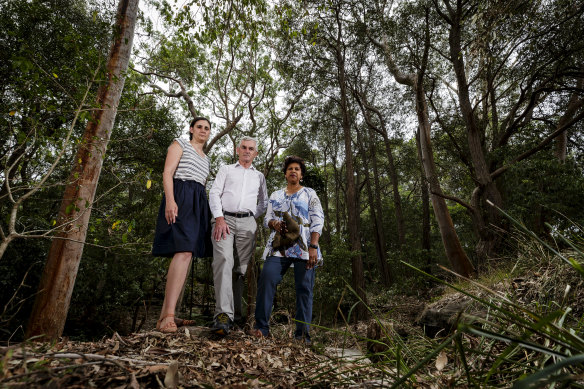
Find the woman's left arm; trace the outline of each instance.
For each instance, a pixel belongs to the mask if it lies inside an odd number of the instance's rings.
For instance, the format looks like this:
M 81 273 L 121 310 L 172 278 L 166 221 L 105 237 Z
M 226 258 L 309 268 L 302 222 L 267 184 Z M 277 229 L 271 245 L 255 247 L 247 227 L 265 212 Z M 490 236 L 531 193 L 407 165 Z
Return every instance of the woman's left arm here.
M 309 258 L 306 265 L 306 269 L 312 269 L 317 264 L 318 256 L 318 248 L 317 250 L 320 234 L 317 232 L 311 232 L 310 243 L 308 251 L 309 255 Z
M 324 222 L 324 213 L 319 198 L 313 190 L 308 200 L 309 202 L 308 206 L 310 222 L 310 242 L 308 251 L 309 255 L 309 259 L 306 266 L 307 269 L 313 269 L 318 260 L 318 243 L 320 235 L 321 235 Z

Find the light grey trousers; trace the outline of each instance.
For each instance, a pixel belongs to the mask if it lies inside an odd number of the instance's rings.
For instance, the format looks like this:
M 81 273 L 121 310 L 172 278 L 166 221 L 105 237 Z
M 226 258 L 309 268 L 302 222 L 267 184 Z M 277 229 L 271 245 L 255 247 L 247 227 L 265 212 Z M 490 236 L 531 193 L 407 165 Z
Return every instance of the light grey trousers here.
M 239 218 L 225 215 L 225 220 L 231 231 L 227 238 L 217 241 L 213 240 L 213 260 L 212 264 L 216 305 L 214 317 L 221 313 L 226 313 L 232 321 L 242 317 L 242 299 L 244 280 L 248 264 L 254 252 L 256 238 L 257 224 L 254 216 Z M 212 227 L 214 234 L 215 222 Z

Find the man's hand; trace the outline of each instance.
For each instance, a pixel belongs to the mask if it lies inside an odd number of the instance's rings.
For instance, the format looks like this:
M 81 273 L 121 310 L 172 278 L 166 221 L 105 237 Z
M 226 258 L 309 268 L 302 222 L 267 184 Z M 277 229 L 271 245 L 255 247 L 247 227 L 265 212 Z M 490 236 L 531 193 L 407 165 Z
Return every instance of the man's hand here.
M 217 217 L 215 220 L 215 226 L 213 234 L 213 238 L 217 241 L 221 239 L 226 239 L 227 235 L 229 235 L 230 231 L 229 227 L 225 221 L 224 217 Z
M 176 218 L 178 215 L 178 207 L 175 201 L 171 200 L 172 201 L 167 201 L 165 207 L 165 218 L 168 224 L 172 224 L 176 222 Z

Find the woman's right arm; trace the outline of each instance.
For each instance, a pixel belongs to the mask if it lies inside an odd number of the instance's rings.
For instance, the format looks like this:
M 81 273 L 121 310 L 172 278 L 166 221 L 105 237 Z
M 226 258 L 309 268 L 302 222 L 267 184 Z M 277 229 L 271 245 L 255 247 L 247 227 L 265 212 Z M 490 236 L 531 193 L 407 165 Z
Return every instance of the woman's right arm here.
M 174 198 L 173 181 L 173 177 L 182 155 L 182 149 L 176 140 L 169 146 L 165 162 L 163 174 L 163 186 L 166 200 L 165 209 L 165 217 L 168 224 L 171 224 L 175 222 L 178 215 L 178 207 Z
M 276 231 L 285 234 L 286 230 L 282 228 L 283 226 L 282 222 L 277 218 L 273 209 L 273 204 L 272 200 L 277 196 L 275 191 L 270 197 L 267 207 L 266 213 L 264 219 L 264 224 L 267 228 L 272 229 Z

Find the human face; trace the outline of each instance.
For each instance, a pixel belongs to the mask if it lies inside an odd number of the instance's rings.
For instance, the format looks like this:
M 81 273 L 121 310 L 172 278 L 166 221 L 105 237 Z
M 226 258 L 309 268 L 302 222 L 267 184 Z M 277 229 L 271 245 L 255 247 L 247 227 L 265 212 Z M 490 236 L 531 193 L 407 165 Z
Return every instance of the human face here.
M 244 140 L 237 148 L 237 152 L 239 159 L 240 164 L 245 165 L 251 164 L 254 158 L 258 155 L 256 142 L 249 140 Z
M 300 164 L 295 162 L 292 162 L 287 166 L 285 174 L 285 177 L 288 183 L 291 184 L 295 185 L 299 183 L 299 181 L 303 178 L 302 174 L 302 170 Z
M 208 121 L 202 119 L 194 123 L 193 127 L 190 127 L 190 131 L 193 135 L 193 139 L 199 142 L 203 143 L 207 141 L 210 135 L 210 125 Z

